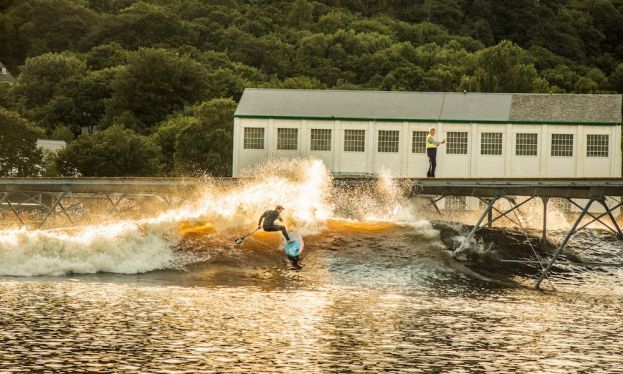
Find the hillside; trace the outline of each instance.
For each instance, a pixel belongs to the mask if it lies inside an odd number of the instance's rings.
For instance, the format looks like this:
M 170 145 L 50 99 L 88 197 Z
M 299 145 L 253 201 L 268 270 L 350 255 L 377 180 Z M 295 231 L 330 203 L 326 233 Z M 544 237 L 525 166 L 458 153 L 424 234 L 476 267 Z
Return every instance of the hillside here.
M 206 170 L 215 174 L 227 174 L 231 155 L 231 113 L 244 87 L 332 88 L 381 90 L 586 93 L 623 92 L 623 0 L 394 0 L 275 1 L 127 0 L 0 0 L 0 59 L 19 80 L 11 87 L 0 83 L 0 104 L 54 138 L 72 142 L 47 173 L 100 175 L 102 168 L 91 166 L 101 157 L 92 149 L 99 143 L 135 136 L 138 153 L 159 161 L 138 169 L 115 164 L 105 168 L 107 174 L 170 174 L 195 174 Z M 75 138 L 83 132 L 106 129 L 108 135 Z M 118 158 L 129 152 L 120 151 Z

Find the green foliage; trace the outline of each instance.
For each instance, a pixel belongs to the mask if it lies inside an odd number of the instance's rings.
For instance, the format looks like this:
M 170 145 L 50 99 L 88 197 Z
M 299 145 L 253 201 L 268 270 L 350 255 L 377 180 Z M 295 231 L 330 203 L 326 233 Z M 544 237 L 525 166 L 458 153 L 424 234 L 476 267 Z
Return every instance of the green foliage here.
M 0 16 L 0 30 L 4 29 L 4 32 L 0 32 L 0 41 L 5 37 L 8 43 L 0 43 L 4 47 L 0 48 L 0 60 L 14 68 L 26 58 L 39 55 L 48 52 L 58 52 L 77 49 L 81 43 L 81 39 L 100 23 L 100 15 L 86 8 L 75 1 L 65 0 L 30 0 L 28 1 L 17 1 L 6 11 L 6 18 Z
M 13 104 L 14 100 L 11 95 L 10 89 L 11 87 L 8 83 L 4 82 L 0 82 L 0 107 L 3 107 L 9 109 Z
M 237 104 L 232 99 L 213 99 L 200 104 L 190 110 L 187 114 L 168 119 L 156 129 L 152 138 L 163 149 L 164 162 L 163 169 L 167 174 L 180 175 L 202 175 L 207 174 L 219 176 L 231 175 L 233 123 L 233 113 Z
M 154 131 L 151 137 L 152 141 L 159 145 L 162 153 L 162 170 L 165 175 L 171 175 L 175 174 L 175 159 L 178 136 L 187 128 L 198 124 L 198 119 L 193 116 L 187 115 L 179 115 L 170 118 L 162 122 Z
M 37 137 L 41 135 L 42 131 L 38 129 L 21 117 L 16 112 L 12 112 L 0 107 L 0 176 L 7 177 L 13 177 L 36 176 L 42 171 L 42 151 L 36 147 Z
M 103 131 L 92 135 L 87 134 L 70 143 L 58 153 L 57 166 L 59 173 L 65 176 L 104 177 L 123 176 L 149 176 L 158 175 L 160 171 L 159 160 L 160 148 L 148 138 L 137 134 L 133 130 L 126 129 L 119 125 L 115 125 Z
M 75 136 L 71 129 L 67 126 L 59 126 L 53 130 L 51 136 L 49 137 L 53 140 L 60 140 L 64 141 L 68 143 L 73 140 Z
M 125 64 L 127 61 L 127 51 L 118 43 L 113 42 L 96 46 L 89 51 L 86 55 L 86 62 L 88 67 L 93 70 L 100 70 Z
M 465 79 L 462 86 L 470 91 L 489 92 L 542 92 L 548 89 L 547 82 L 538 77 L 537 71 L 533 65 L 529 63 L 527 52 L 518 46 L 507 41 L 503 41 L 497 45 L 478 52 L 474 75 Z
M 237 101 L 246 87 L 444 91 L 598 93 L 623 91 L 623 3 L 619 0 L 522 0 L 510 1 L 488 0 L 265 0 L 258 1 L 214 0 L 0 0 L 0 60 L 19 78 L 13 87 L 0 84 L 0 106 L 14 110 L 56 138 L 70 139 L 84 131 L 103 130 L 116 123 L 149 137 L 161 147 L 159 164 L 165 174 L 227 173 L 229 165 L 226 142 L 231 142 L 231 117 L 226 122 L 230 127 L 209 127 L 205 116 L 221 112 L 199 113 L 200 103 L 226 98 Z
M 18 100 L 28 109 L 35 109 L 47 104 L 56 96 L 62 94 L 62 88 L 64 83 L 71 79 L 84 74 L 86 70 L 86 64 L 78 57 L 72 53 L 65 52 L 63 53 L 48 53 L 35 57 L 27 59 L 21 73 L 18 78 L 18 83 L 15 87 L 15 92 Z
M 118 117 L 117 122 L 122 122 L 127 126 L 144 134 L 158 122 L 164 119 L 167 115 L 195 102 L 206 96 L 206 91 L 208 83 L 206 72 L 202 65 L 189 58 L 164 49 L 146 49 L 140 50 L 129 58 L 129 63 L 116 77 L 112 83 L 113 92 L 109 109 L 112 117 Z
M 623 63 L 619 63 L 614 70 L 611 75 L 609 79 L 610 85 L 611 85 L 611 89 L 617 92 L 623 92 Z

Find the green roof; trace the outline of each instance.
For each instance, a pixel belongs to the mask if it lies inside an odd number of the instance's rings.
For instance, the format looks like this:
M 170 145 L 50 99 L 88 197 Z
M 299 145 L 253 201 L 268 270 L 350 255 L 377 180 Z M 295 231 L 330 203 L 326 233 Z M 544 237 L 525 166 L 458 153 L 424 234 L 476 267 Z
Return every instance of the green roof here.
M 560 94 L 490 93 L 447 93 L 384 91 L 314 90 L 284 89 L 261 89 L 247 88 L 244 92 L 234 115 L 239 118 L 333 119 L 337 119 L 353 121 L 360 120 L 432 122 L 534 123 L 575 124 L 597 124 L 614 125 L 621 124 L 621 106 L 622 96 L 617 94 L 582 95 Z

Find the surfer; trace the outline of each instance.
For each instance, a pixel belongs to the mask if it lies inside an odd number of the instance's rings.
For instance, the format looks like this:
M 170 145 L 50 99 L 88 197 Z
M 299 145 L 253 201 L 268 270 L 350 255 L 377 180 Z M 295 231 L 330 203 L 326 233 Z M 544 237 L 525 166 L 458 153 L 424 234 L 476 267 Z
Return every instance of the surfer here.
M 277 205 L 275 210 L 268 210 L 263 213 L 259 220 L 258 225 L 258 229 L 261 227 L 264 231 L 268 232 L 281 231 L 285 238 L 288 244 L 294 242 L 289 236 L 286 227 L 282 225 L 275 224 L 276 219 L 282 222 L 281 213 L 284 209 L 281 205 Z
M 302 249 L 298 243 L 288 235 L 286 227 L 282 225 L 274 224 L 278 220 L 282 222 L 281 213 L 284 209 L 282 205 L 277 205 L 275 209 L 265 211 L 260 218 L 258 224 L 258 229 L 263 228 L 264 231 L 268 232 L 281 231 L 287 242 L 285 250 L 288 257 L 294 269 L 299 270 L 303 268 L 299 262 L 300 258 L 299 254 Z M 298 246 L 298 251 L 297 255 L 292 255 L 287 251 L 291 250 L 288 245 L 293 245 L 296 249 Z M 301 240 L 299 236 L 299 243 Z M 295 235 L 299 235 L 295 233 Z

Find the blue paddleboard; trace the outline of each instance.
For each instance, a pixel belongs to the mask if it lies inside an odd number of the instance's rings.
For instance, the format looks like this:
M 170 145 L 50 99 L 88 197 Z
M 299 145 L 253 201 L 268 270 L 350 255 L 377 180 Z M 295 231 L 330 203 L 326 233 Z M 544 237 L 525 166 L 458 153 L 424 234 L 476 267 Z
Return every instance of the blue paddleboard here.
M 285 243 L 283 247 L 285 254 L 289 257 L 295 257 L 301 254 L 304 248 L 304 243 L 302 238 L 297 231 L 293 231 L 288 233 L 289 237 L 294 241 L 291 243 Z

